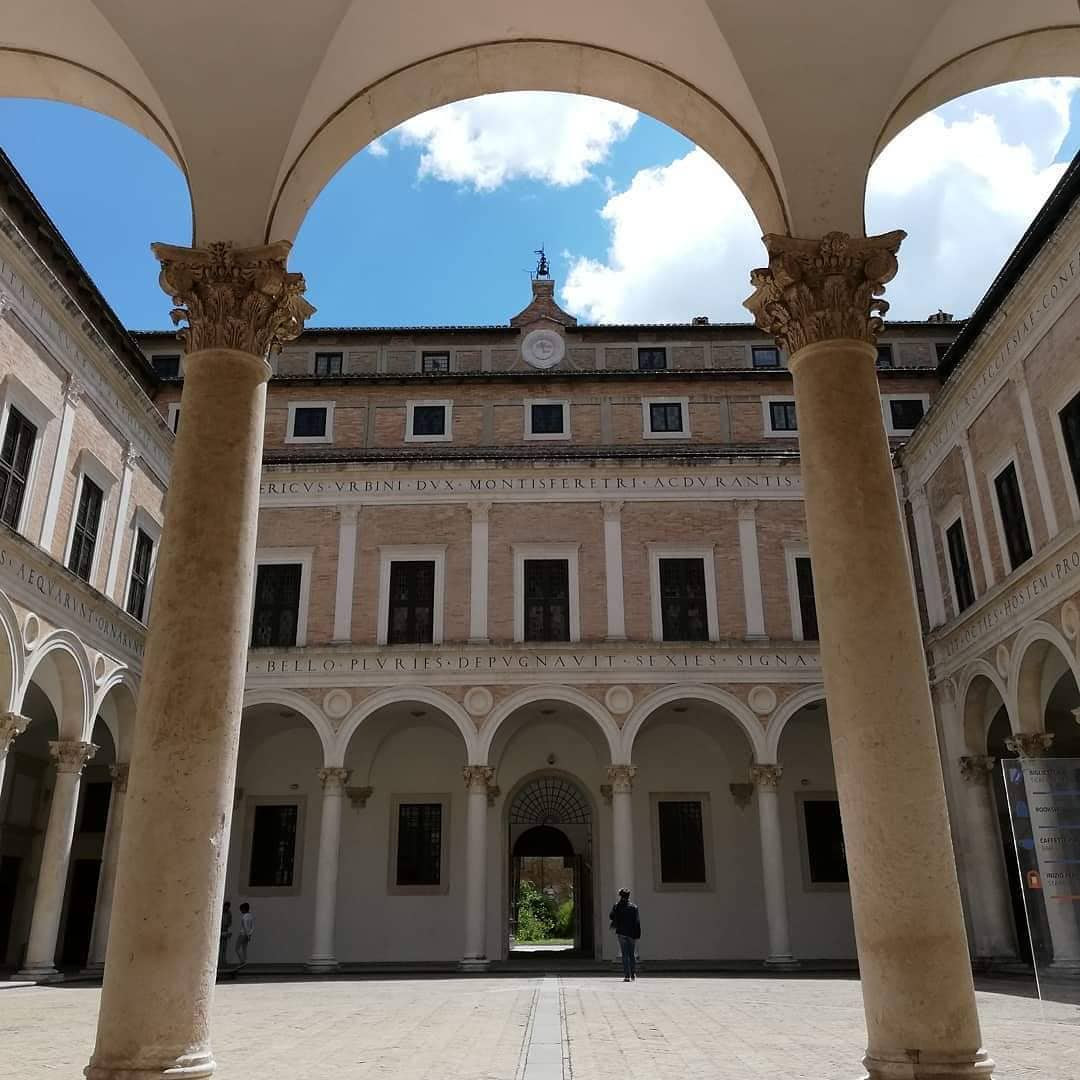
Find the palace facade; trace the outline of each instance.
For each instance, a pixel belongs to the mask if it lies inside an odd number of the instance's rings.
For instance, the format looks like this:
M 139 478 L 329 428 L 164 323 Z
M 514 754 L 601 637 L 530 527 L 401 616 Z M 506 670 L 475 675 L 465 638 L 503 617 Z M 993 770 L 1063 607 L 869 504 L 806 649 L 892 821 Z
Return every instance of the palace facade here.
M 798 422 L 786 354 L 751 324 L 584 326 L 557 306 L 552 279 L 538 275 L 528 305 L 504 325 L 309 329 L 277 355 L 268 389 L 250 642 L 225 896 L 257 912 L 252 966 L 455 965 L 474 970 L 516 958 L 521 885 L 546 867 L 575 902 L 563 943 L 575 957 L 614 959 L 606 913 L 619 887 L 630 886 L 642 908 L 647 962 L 853 962 L 855 945 L 802 495 Z M 6 159 L 0 162 L 0 706 L 0 752 L 0 963 L 37 979 L 103 964 L 125 782 L 174 434 L 183 423 L 184 358 L 173 334 L 126 332 Z M 924 622 L 938 733 L 973 960 L 1014 963 L 1028 947 L 995 763 L 1002 755 L 1079 752 L 1080 594 L 1080 169 L 1074 164 L 971 319 L 888 323 L 878 345 L 878 384 Z M 1047 904 L 1048 961 L 1080 965 L 1080 926 Z

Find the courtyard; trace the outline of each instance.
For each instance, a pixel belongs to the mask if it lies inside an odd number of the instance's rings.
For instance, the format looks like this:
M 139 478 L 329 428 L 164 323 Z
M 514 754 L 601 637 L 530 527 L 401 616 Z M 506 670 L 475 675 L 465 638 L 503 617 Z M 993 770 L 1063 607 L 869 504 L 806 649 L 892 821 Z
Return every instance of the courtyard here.
M 277 1076 L 308 1080 L 332 1075 L 358 1080 L 381 1077 L 409 1080 L 736 1080 L 782 1076 L 795 1080 L 847 1080 L 858 1073 L 852 1062 L 866 1038 L 860 989 L 856 979 L 646 977 L 627 987 L 618 977 L 580 976 L 239 981 L 218 986 L 214 1006 L 214 1044 L 221 1080 L 264 1080 Z M 31 1080 L 79 1074 L 93 1044 L 100 990 L 88 984 L 49 987 L 10 986 L 0 991 L 5 1043 L 0 1063 L 1 1080 Z M 998 1065 L 994 1076 L 1009 1080 L 1074 1080 L 1080 1073 L 1079 1011 L 1075 1002 L 1033 1000 L 1030 983 L 985 979 L 977 993 L 986 1044 Z

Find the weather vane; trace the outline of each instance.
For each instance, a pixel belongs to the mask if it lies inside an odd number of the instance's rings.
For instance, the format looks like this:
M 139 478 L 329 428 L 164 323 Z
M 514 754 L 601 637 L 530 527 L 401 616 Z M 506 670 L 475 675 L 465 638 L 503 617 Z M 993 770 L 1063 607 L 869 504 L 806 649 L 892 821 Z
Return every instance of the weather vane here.
M 549 271 L 549 265 L 543 244 L 540 249 L 533 251 L 538 257 L 538 262 L 535 274 L 535 278 L 546 278 L 550 276 Z

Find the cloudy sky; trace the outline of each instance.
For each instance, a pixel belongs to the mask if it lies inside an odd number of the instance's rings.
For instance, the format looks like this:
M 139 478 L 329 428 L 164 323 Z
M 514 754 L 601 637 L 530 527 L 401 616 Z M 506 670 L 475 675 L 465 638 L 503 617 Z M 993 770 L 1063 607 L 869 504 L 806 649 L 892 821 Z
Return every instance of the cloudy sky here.
M 356 156 L 324 190 L 298 236 L 291 264 L 306 274 L 319 325 L 503 323 L 526 303 L 533 248 L 546 245 L 563 305 L 588 322 L 683 321 L 702 313 L 718 320 L 744 320 L 749 270 L 763 261 L 759 229 L 737 188 L 714 162 L 677 133 L 620 105 L 566 94 L 501 94 L 452 105 L 412 119 Z M 900 274 L 888 292 L 894 318 L 921 318 L 940 308 L 967 315 L 1080 145 L 1080 80 L 1035 80 L 970 95 L 918 120 L 886 149 L 871 173 L 867 212 L 869 230 L 907 229 Z M 112 121 L 70 107 L 35 101 L 0 101 L 1 142 L 124 321 L 136 328 L 166 325 L 168 304 L 157 288 L 149 241 L 190 242 L 190 214 L 180 173 L 157 149 Z

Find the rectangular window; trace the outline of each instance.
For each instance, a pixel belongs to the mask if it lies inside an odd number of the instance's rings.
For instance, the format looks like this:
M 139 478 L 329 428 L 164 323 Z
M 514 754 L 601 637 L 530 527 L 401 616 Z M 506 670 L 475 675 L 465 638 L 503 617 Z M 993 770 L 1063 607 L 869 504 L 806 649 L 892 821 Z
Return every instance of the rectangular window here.
M 994 478 L 994 483 L 1011 569 L 1014 569 L 1031 557 L 1032 552 L 1023 504 L 1015 465 L 1011 463 Z
M 1073 480 L 1078 494 L 1080 494 L 1080 392 L 1060 411 L 1059 416 L 1067 457 Z
M 974 602 L 974 590 L 962 523 L 959 518 L 946 530 L 946 539 L 955 592 L 955 596 L 958 612 L 962 612 Z
M 68 563 L 68 568 L 80 578 L 88 583 L 92 572 L 103 500 L 103 490 L 84 474 Z
M 942 362 L 952 343 L 950 342 L 935 342 L 935 355 L 938 365 Z
M 153 547 L 153 542 L 146 532 L 141 529 L 137 529 L 132 567 L 126 609 L 128 613 L 138 620 L 143 621 Z
M 339 352 L 315 352 L 315 375 L 320 376 L 332 376 L 341 374 L 343 366 L 343 354 Z
M 450 354 L 447 352 L 423 352 L 421 358 L 421 373 L 448 373 L 450 370 Z
M 848 882 L 848 872 L 839 805 L 838 801 L 830 799 L 806 799 L 802 801 L 810 882 L 816 884 L 842 884 Z
M 396 885 L 401 886 L 437 886 L 441 884 L 442 809 L 441 803 L 400 803 L 398 809 L 398 826 L 396 872 Z
M 79 831 L 83 833 L 104 833 L 106 829 L 112 786 L 111 782 L 84 782 L 82 786 L 84 793 L 82 803 Z
M 320 438 L 325 437 L 327 429 L 327 409 L 323 407 L 296 407 L 293 412 L 293 425 L 292 436 L 296 438 Z
M 660 878 L 662 884 L 703 884 L 707 883 L 702 805 L 700 800 L 676 801 L 665 801 L 657 800 Z
M 665 370 L 667 366 L 666 349 L 662 347 L 643 347 L 638 349 L 638 369 L 643 371 L 654 370 Z
M 0 453 L 0 521 L 14 529 L 17 528 L 29 479 L 30 465 L 38 429 L 16 409 L 11 407 Z
M 877 345 L 877 353 L 876 366 L 880 369 L 894 367 L 893 354 L 893 346 L 887 345 Z
M 682 405 L 676 401 L 671 403 L 650 403 L 649 409 L 650 431 L 655 432 L 673 432 L 680 433 L 684 431 Z
M 178 378 L 180 374 L 180 354 L 166 354 L 164 355 L 154 355 L 151 359 L 151 364 L 158 376 L 165 379 Z
M 391 563 L 387 637 L 388 644 L 423 644 L 433 642 L 435 563 L 431 561 L 395 561 Z
M 526 559 L 524 563 L 525 620 L 524 635 L 526 641 L 570 641 L 569 591 L 569 565 L 566 559 Z
M 889 402 L 890 418 L 893 431 L 913 431 L 925 413 L 925 406 L 923 400 L 919 398 L 891 398 Z
M 534 435 L 547 434 L 565 434 L 564 406 L 560 403 L 530 404 L 530 433 Z
M 249 887 L 291 887 L 294 883 L 295 861 L 299 807 L 295 804 L 257 805 L 254 810 L 254 826 L 251 844 L 251 856 L 248 881 Z
M 819 636 L 811 561 L 808 557 L 795 557 L 795 565 L 799 607 L 802 626 L 802 638 L 806 641 L 818 641 Z
M 771 430 L 775 432 L 793 432 L 798 430 L 795 401 L 769 401 L 769 417 Z
M 443 436 L 446 432 L 446 407 L 441 405 L 416 405 L 412 411 L 412 436 Z
M 252 647 L 266 647 L 270 646 L 287 647 L 295 646 L 297 641 L 302 569 L 302 565 L 298 563 L 266 563 L 258 565 L 255 588 L 252 639 Z
M 709 640 L 706 589 L 704 564 L 702 558 L 660 558 L 659 563 L 660 593 L 663 639 L 674 641 L 705 641 Z
M 766 346 L 753 346 L 751 350 L 752 356 L 752 366 L 757 369 L 780 368 L 780 353 L 778 347 Z

